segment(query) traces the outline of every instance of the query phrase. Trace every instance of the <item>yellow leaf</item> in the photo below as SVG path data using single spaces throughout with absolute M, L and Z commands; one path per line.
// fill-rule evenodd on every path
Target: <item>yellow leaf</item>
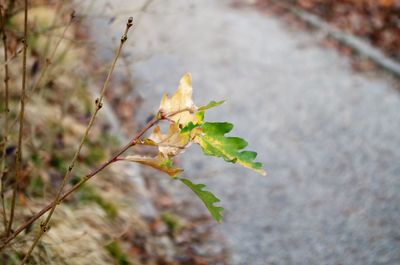
M 169 175 L 173 177 L 177 175 L 183 171 L 181 168 L 174 167 L 173 163 L 169 158 L 165 157 L 161 154 L 159 154 L 155 157 L 151 157 L 136 155 L 128 156 L 123 159 L 124 160 L 132 162 L 135 162 L 149 166 L 164 172 Z
M 180 131 L 179 124 L 174 123 L 170 125 L 168 133 L 166 134 L 161 133 L 160 126 L 155 127 L 152 133 L 148 139 L 154 142 L 158 147 L 160 153 L 167 157 L 175 156 L 184 151 L 184 150 L 188 145 L 190 141 L 190 137 L 189 133 L 181 133 Z
M 194 113 L 197 109 L 192 99 L 192 81 L 191 74 L 187 73 L 181 78 L 179 86 L 174 95 L 170 98 L 166 95 L 164 95 L 161 101 L 159 110 L 162 114 L 167 115 L 175 113 L 178 113 L 174 115 L 169 117 L 171 120 L 184 126 L 190 122 L 197 123 L 198 119 Z

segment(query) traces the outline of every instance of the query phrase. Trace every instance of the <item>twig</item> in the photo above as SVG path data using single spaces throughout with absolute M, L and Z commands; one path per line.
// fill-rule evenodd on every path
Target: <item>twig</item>
M 13 187 L 12 201 L 11 204 L 10 217 L 6 234 L 9 235 L 11 231 L 14 218 L 17 191 L 19 185 L 22 155 L 22 143 L 23 129 L 23 125 L 25 106 L 25 98 L 26 80 L 27 64 L 26 66 L 27 52 L 27 33 L 28 27 L 27 23 L 28 17 L 28 0 L 24 0 L 24 36 L 22 41 L 23 45 L 23 55 L 22 78 L 22 84 L 20 100 L 21 107 L 20 108 L 19 131 L 17 150 L 15 170 L 15 181 Z
M 37 80 L 30 90 L 29 90 L 27 95 L 26 96 L 25 101 L 28 102 L 32 97 L 32 96 L 39 86 L 43 77 L 44 77 L 48 67 L 52 62 L 56 52 L 62 40 L 66 39 L 65 35 L 69 27 L 72 23 L 75 17 L 75 13 L 73 12 L 72 12 L 70 17 L 70 21 L 68 22 L 67 26 L 65 26 L 64 30 L 61 36 L 56 36 L 60 38 L 59 39 L 54 48 L 49 58 L 46 59 L 45 66 L 43 67 Z M 10 127 L 11 129 L 15 126 L 19 119 L 19 115 L 18 114 L 14 121 L 12 121 Z M 19 54 L 17 53 L 16 53 L 15 57 Z
M 137 133 L 128 144 L 123 147 L 110 159 L 104 163 L 99 167 L 88 174 L 79 182 L 72 187 L 67 191 L 59 198 L 58 203 L 60 203 L 76 191 L 84 184 L 98 173 L 114 162 L 118 161 L 120 156 L 126 151 L 130 148 L 140 143 L 140 138 L 152 127 L 161 120 L 163 120 L 169 117 L 173 116 L 182 112 L 188 111 L 188 109 L 184 109 L 164 115 L 156 115 L 156 117 L 145 125 L 142 130 Z M 13 232 L 10 236 L 5 239 L 0 247 L 0 252 L 15 238 L 23 231 L 30 226 L 37 220 L 47 212 L 53 208 L 54 202 L 50 203 L 37 213 L 35 214 Z
M 7 226 L 7 216 L 4 197 L 4 178 L 6 170 L 6 153 L 8 140 L 9 126 L 9 88 L 8 84 L 9 76 L 8 66 L 6 63 L 4 66 L 5 76 L 4 80 L 5 94 L 4 103 L 5 107 L 4 120 L 4 129 L 3 148 L 1 157 L 0 174 L 0 197 L 2 210 L 4 227 L 6 232 Z M 1 27 L 2 37 L 4 52 L 4 59 L 5 63 L 8 59 L 7 42 L 7 37 L 6 33 L 4 29 L 7 17 L 7 11 L 2 12 L 0 9 L 1 23 Z
M 127 22 L 125 31 L 121 38 L 120 44 L 117 50 L 112 64 L 100 93 L 100 97 L 95 100 L 96 107 L 94 113 L 93 113 L 83 136 L 77 150 L 74 155 L 65 174 L 62 182 L 57 192 L 57 194 L 54 200 L 51 204 L 50 212 L 45 220 L 42 224 L 38 234 L 30 248 L 21 263 L 21 265 L 25 264 L 33 250 L 40 240 L 42 236 L 48 229 L 48 225 L 53 214 L 56 208 L 58 203 L 59 205 L 62 192 L 69 178 L 76 161 L 92 127 L 94 123 L 96 117 L 98 113 L 102 106 L 102 101 L 105 95 L 106 89 L 108 88 L 110 80 L 116 64 L 121 52 L 124 45 L 127 39 L 127 34 L 129 30 L 133 24 L 133 19 L 134 18 L 130 17 Z M 99 171 L 95 171 L 95 175 Z M 107 164 L 103 167 L 105 167 L 109 164 Z M 128 145 L 127 149 L 130 147 Z
M 79 45 L 89 45 L 98 47 L 102 47 L 103 49 L 112 50 L 112 48 L 106 45 L 101 43 L 97 43 L 94 41 L 80 40 L 78 41 L 64 36 L 64 34 L 60 35 L 52 34 L 46 34 L 45 32 L 50 30 L 47 29 L 41 32 L 36 31 L 33 33 L 37 33 L 42 34 L 48 36 L 57 37 L 57 36 L 63 39 L 65 39 L 72 43 Z M 139 12 L 135 19 L 135 27 L 130 32 L 134 32 L 136 29 L 141 20 L 143 13 L 147 12 L 148 9 L 153 2 L 155 0 L 148 0 L 139 8 L 138 12 Z M 18 56 L 18 54 L 22 52 L 22 49 L 18 51 L 4 64 L 7 64 L 12 60 Z M 18 117 L 12 122 L 11 123 L 10 128 L 13 128 L 16 124 L 20 116 L 16 116 Z M 132 74 L 128 74 L 129 80 L 132 80 L 131 75 Z M 125 65 L 129 64 L 128 63 L 125 59 L 123 57 Z M 94 1 L 90 2 L 92 3 L 87 8 L 88 11 Z M 30 96 L 29 94 L 27 98 L 27 99 L 29 103 Z M 38 81 L 35 86 L 36 88 L 38 84 Z M 99 71 L 100 73 L 103 71 Z
M 99 167 L 88 174 L 79 182 L 67 191 L 61 196 L 59 198 L 58 202 L 60 203 L 68 197 L 77 190 L 92 177 L 112 163 L 116 161 L 118 157 L 131 147 L 136 145 L 140 137 L 149 129 L 161 119 L 156 118 L 146 124 L 146 125 L 136 136 L 115 155 L 110 159 L 104 163 Z M 5 239 L 3 243 L 0 247 L 1 252 L 14 238 L 47 212 L 52 209 L 54 203 L 52 202 L 45 207 L 39 212 L 34 215 L 12 233 L 9 237 Z
M 7 65 L 12 61 L 18 57 L 18 55 L 22 53 L 23 52 L 23 48 L 22 48 L 18 50 L 13 54 L 12 54 L 10 58 L 8 58 L 8 60 L 3 63 L 2 62 L 3 66 Z

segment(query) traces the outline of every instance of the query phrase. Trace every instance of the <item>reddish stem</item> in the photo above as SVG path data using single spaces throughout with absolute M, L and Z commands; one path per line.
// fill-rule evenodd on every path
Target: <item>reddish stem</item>
M 118 151 L 118 153 L 99 167 L 85 176 L 82 180 L 67 191 L 60 197 L 59 202 L 62 202 L 74 192 L 79 189 L 82 185 L 90 179 L 109 165 L 118 160 L 119 156 L 121 155 L 131 147 L 137 144 L 138 140 L 143 134 L 160 120 L 158 117 L 146 124 L 146 125 L 130 142 Z M 53 202 L 51 202 L 41 210 L 30 218 L 24 223 L 17 228 L 14 232 L 5 239 L 0 247 L 0 252 L 18 235 L 47 212 L 53 207 Z

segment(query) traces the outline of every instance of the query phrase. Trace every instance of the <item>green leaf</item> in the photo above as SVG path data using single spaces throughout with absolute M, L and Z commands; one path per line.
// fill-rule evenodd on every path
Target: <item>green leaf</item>
M 226 137 L 225 134 L 230 132 L 233 128 L 233 124 L 224 122 L 213 122 L 215 123 L 206 122 L 201 126 L 202 130 L 202 133 L 196 135 L 195 142 L 199 144 L 206 155 L 219 157 L 223 158 L 226 162 L 238 163 L 263 175 L 267 175 L 263 167 L 262 163 L 254 161 L 257 155 L 256 152 L 242 150 L 247 146 L 247 142 L 243 139 L 238 137 Z
M 220 202 L 220 200 L 213 194 L 209 191 L 203 190 L 206 186 L 203 184 L 196 184 L 192 183 L 189 179 L 183 178 L 179 178 L 182 182 L 192 190 L 203 202 L 215 220 L 219 222 L 222 220 L 222 213 L 224 209 L 223 207 L 216 206 L 213 204 Z
M 190 122 L 185 126 L 181 129 L 181 133 L 187 133 L 191 132 L 194 128 L 201 126 L 202 122 L 203 124 L 204 116 L 204 111 L 199 111 L 195 113 L 197 123 Z
M 124 265 L 129 265 L 130 263 L 128 254 L 124 252 L 119 242 L 114 240 L 105 246 L 106 249 L 115 260 L 116 261 L 115 264 Z
M 205 112 L 203 111 L 199 111 L 195 113 L 197 124 L 202 124 L 204 120 L 204 118 Z
M 194 124 L 191 122 L 189 122 L 186 126 L 181 129 L 180 133 L 187 133 L 191 132 L 194 128 L 201 126 L 201 124 Z
M 226 101 L 224 100 L 220 101 L 212 101 L 207 104 L 207 105 L 199 107 L 198 110 L 199 111 L 204 111 L 211 108 L 218 106 L 224 103 Z

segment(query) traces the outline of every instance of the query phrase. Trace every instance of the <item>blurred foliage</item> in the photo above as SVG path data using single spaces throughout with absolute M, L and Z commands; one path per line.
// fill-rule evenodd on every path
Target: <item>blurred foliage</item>
M 96 203 L 100 206 L 111 220 L 114 220 L 118 215 L 118 209 L 116 205 L 111 202 L 113 201 L 107 200 L 101 196 L 99 191 L 97 191 L 94 187 L 86 185 L 82 187 L 79 191 L 79 195 L 78 195 L 81 202 L 88 203 L 92 203 L 90 202 Z
M 166 225 L 169 231 L 172 235 L 175 235 L 177 233 L 181 226 L 181 222 L 178 216 L 170 212 L 163 212 L 161 215 L 161 219 Z
M 123 251 L 118 241 L 112 241 L 112 242 L 106 245 L 105 247 L 107 250 L 116 261 L 118 265 L 129 265 L 130 263 L 128 259 L 128 255 Z

